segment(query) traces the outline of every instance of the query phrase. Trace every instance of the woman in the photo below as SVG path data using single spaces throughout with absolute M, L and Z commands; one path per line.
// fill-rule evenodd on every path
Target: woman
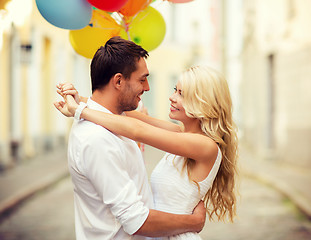
M 182 74 L 170 99 L 171 105 L 169 117 L 182 123 L 182 127 L 176 124 L 156 119 L 135 111 L 126 112 L 126 116 L 109 114 L 85 108 L 81 114 L 81 118 L 91 121 L 104 127 L 115 133 L 152 146 L 167 152 L 155 168 L 151 176 L 151 185 L 154 197 L 155 209 L 172 213 L 183 214 L 190 214 L 200 200 L 204 200 L 210 221 L 214 216 L 219 220 L 224 220 L 228 217 L 231 222 L 236 214 L 235 180 L 237 153 L 237 138 L 232 117 L 232 105 L 227 82 L 221 74 L 211 68 L 198 66 L 190 68 Z M 66 96 L 67 101 L 55 103 L 56 108 L 67 116 L 74 116 L 78 105 L 71 96 Z M 59 86 L 59 93 L 63 95 L 77 95 L 77 91 L 70 85 Z M 187 233 L 168 238 L 171 239 L 201 239 L 197 233 Z

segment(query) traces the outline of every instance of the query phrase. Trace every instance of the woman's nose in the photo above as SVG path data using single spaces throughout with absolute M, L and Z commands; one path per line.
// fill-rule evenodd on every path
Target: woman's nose
M 176 102 L 176 100 L 175 93 L 173 93 L 169 98 L 170 101 L 172 102 Z

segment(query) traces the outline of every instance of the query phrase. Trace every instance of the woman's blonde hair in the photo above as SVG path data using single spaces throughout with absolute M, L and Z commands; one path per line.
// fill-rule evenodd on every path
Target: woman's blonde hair
M 180 81 L 182 89 L 183 99 L 183 106 L 188 116 L 192 118 L 196 118 L 200 120 L 201 128 L 203 132 L 217 143 L 222 153 L 222 159 L 220 167 L 212 186 L 205 196 L 204 201 L 210 221 L 215 214 L 219 220 L 225 220 L 227 216 L 231 222 L 236 214 L 235 180 L 237 161 L 237 139 L 236 128 L 232 116 L 232 103 L 227 82 L 222 74 L 209 67 L 197 66 L 190 68 L 181 75 Z M 188 172 L 189 178 L 191 175 L 191 168 L 193 165 L 193 160 L 186 158 L 185 165 L 190 172 Z

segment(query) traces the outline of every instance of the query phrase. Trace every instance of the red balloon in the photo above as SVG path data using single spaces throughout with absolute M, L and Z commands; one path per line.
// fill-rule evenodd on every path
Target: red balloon
M 112 12 L 120 10 L 127 2 L 129 0 L 88 0 L 88 2 L 92 5 L 97 8 L 105 11 Z

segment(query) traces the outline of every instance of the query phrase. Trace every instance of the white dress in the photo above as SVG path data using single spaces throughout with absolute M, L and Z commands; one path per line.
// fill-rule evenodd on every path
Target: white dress
M 207 178 L 198 183 L 200 187 L 200 193 L 196 184 L 189 180 L 186 169 L 182 172 L 182 168 L 184 161 L 184 157 L 166 153 L 152 172 L 150 181 L 154 199 L 154 206 L 156 210 L 177 214 L 192 214 L 193 210 L 198 203 L 205 195 L 212 185 L 213 182 L 219 169 L 222 157 L 220 149 L 218 147 L 218 154 L 215 162 Z M 200 236 L 196 233 L 189 232 L 186 233 L 169 237 L 155 238 L 159 240 L 201 240 Z

